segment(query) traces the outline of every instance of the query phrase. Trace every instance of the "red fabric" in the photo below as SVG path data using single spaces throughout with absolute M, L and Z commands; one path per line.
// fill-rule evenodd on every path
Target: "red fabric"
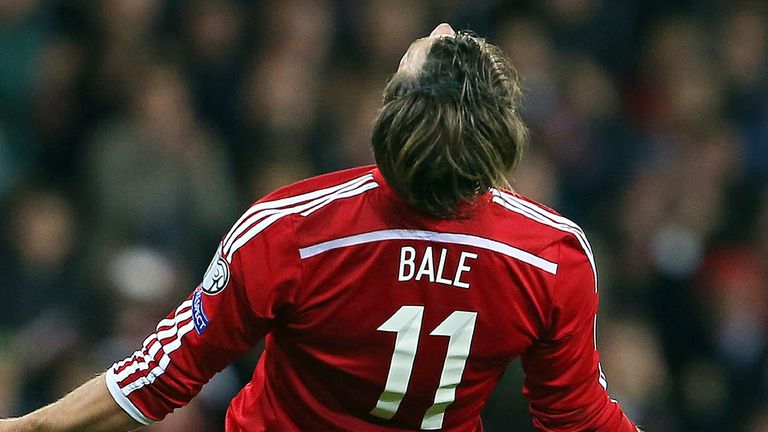
M 597 301 L 594 276 L 586 250 L 571 227 L 554 227 L 535 219 L 552 212 L 542 207 L 527 216 L 504 207 L 490 193 L 465 210 L 467 217 L 455 220 L 432 220 L 409 211 L 394 195 L 374 167 L 362 167 L 310 179 L 282 189 L 256 203 L 260 205 L 326 188 L 372 173 L 376 188 L 323 203 L 307 214 L 283 214 L 294 205 L 262 210 L 261 220 L 274 219 L 235 251 L 228 269 L 231 274 L 227 286 L 215 295 L 203 294 L 200 301 L 208 322 L 202 334 L 190 327 L 198 311 L 189 305 L 170 315 L 147 346 L 113 368 L 117 384 L 130 402 L 148 418 L 159 420 L 194 397 L 208 379 L 266 336 L 266 348 L 250 382 L 232 401 L 226 422 L 227 431 L 381 431 L 420 430 L 426 412 L 434 402 L 451 337 L 430 334 L 455 311 L 476 312 L 470 349 L 453 402 L 445 408 L 441 431 L 481 431 L 480 412 L 509 362 L 521 355 L 526 374 L 524 394 L 529 398 L 534 425 L 542 431 L 578 431 L 629 432 L 636 429 L 602 388 L 593 332 Z M 386 383 L 397 335 L 393 332 L 376 330 L 405 305 L 423 308 L 418 343 L 406 392 L 394 416 L 389 421 L 371 415 Z M 302 259 L 300 249 L 357 234 L 394 229 L 405 229 L 469 235 L 511 246 L 557 265 L 556 275 L 523 261 L 485 248 L 430 240 L 385 240 L 334 249 Z M 420 266 L 428 247 L 432 247 L 433 275 L 451 284 L 431 282 L 425 272 L 420 280 L 399 281 L 404 246 L 415 248 L 414 265 Z M 462 252 L 469 254 L 458 282 L 470 288 L 452 285 Z M 442 274 L 435 275 L 443 248 L 446 252 Z M 233 236 L 245 239 L 250 229 Z M 217 253 L 226 258 L 226 249 Z

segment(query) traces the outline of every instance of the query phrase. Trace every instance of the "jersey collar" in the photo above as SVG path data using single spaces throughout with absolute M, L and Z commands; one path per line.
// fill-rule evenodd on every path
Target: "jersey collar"
M 390 199 L 404 206 L 409 206 L 405 202 L 392 188 L 387 182 L 383 175 L 378 167 L 374 165 L 371 172 L 382 193 L 386 195 Z M 487 193 L 479 197 L 474 203 L 468 204 L 464 204 L 459 207 L 460 212 L 470 214 L 482 207 L 492 200 L 492 195 L 489 190 Z

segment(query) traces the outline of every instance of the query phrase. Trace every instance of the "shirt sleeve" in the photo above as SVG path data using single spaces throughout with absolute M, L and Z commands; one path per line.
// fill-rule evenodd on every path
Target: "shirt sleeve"
M 624 414 L 617 402 L 609 398 L 596 344 L 596 316 L 598 303 L 597 280 L 590 248 L 586 240 L 570 237 L 560 245 L 558 273 L 551 294 L 550 325 L 546 336 L 522 355 L 522 364 L 525 372 L 524 393 L 529 400 L 534 426 L 541 431 L 557 431 L 636 432 L 636 427 Z
M 148 336 L 141 347 L 129 357 L 113 365 L 106 373 L 107 386 L 115 401 L 134 419 L 144 425 L 161 420 L 176 408 L 186 405 L 212 377 L 245 352 L 251 349 L 269 332 L 278 312 L 290 302 L 290 293 L 296 282 L 298 271 L 298 252 L 293 244 L 291 222 L 288 218 L 278 221 L 274 217 L 268 225 L 248 222 L 254 217 L 247 212 L 223 239 L 200 284 L 182 303 L 157 324 L 155 332 Z

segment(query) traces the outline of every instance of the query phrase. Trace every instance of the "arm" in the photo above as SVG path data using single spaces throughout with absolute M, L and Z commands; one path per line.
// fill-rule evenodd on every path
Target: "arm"
M 266 197 L 247 211 L 224 237 L 206 272 L 202 282 L 183 303 L 157 324 L 156 331 L 144 340 L 143 346 L 126 359 L 114 364 L 104 376 L 110 393 L 120 407 L 139 423 L 144 424 L 160 421 L 174 410 L 187 404 L 213 376 L 261 341 L 270 332 L 279 312 L 291 309 L 292 295 L 300 275 L 299 256 L 293 238 L 292 220 L 282 217 L 292 213 L 274 209 L 275 205 L 265 201 L 280 198 L 283 190 Z
M 87 383 L 57 403 L 18 419 L 0 420 L 0 432 L 125 431 L 161 420 L 174 410 L 187 404 L 213 376 L 255 345 L 270 331 L 278 312 L 290 306 L 300 273 L 299 256 L 293 237 L 292 221 L 287 218 L 294 211 L 279 208 L 296 201 L 297 197 L 286 197 L 287 188 L 272 193 L 252 206 L 235 224 L 221 242 L 201 284 L 180 305 L 157 324 L 154 332 L 145 339 L 143 345 L 129 357 L 115 364 L 103 375 Z M 314 205 L 318 201 L 311 201 L 304 206 Z
M 115 364 L 103 375 L 87 383 L 57 403 L 19 419 L 0 420 L 0 432 L 37 432 L 126 431 L 161 420 L 174 410 L 187 404 L 215 374 L 258 343 L 269 331 L 278 310 L 286 303 L 285 295 L 294 285 L 298 267 L 291 267 L 298 259 L 295 246 L 285 239 L 290 224 L 274 224 L 269 232 L 256 236 L 253 231 L 246 231 L 245 235 L 253 234 L 249 241 L 228 249 L 223 241 L 205 274 L 204 280 L 185 301 L 158 323 L 155 330 L 131 356 Z
M 617 402 L 609 397 L 606 390 L 607 382 L 600 365 L 595 336 L 596 318 L 598 299 L 595 274 L 589 256 L 591 251 L 583 248 L 575 238 L 569 237 L 560 246 L 558 273 L 550 295 L 549 322 L 544 336 L 522 356 L 522 364 L 526 374 L 524 392 L 529 401 L 534 425 L 538 430 L 550 432 L 565 431 L 626 432 L 636 432 L 637 428 L 624 414 Z
M 140 426 L 118 406 L 108 392 L 104 376 L 101 375 L 86 383 L 59 401 L 18 419 L 0 420 L 0 432 L 102 432 L 129 431 L 134 430 Z

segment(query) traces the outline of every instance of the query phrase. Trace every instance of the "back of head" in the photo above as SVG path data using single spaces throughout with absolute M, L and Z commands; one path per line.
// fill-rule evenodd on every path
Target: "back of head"
M 527 131 L 519 116 L 518 105 L 521 94 L 515 71 L 497 47 L 480 38 L 464 32 L 454 35 L 435 38 L 419 71 L 400 70 L 390 80 L 385 89 L 383 105 L 376 120 L 372 135 L 372 143 L 377 164 L 385 178 L 398 195 L 422 213 L 439 218 L 456 217 L 462 203 L 470 203 L 493 187 L 508 187 L 507 176 L 520 160 L 527 136 Z

